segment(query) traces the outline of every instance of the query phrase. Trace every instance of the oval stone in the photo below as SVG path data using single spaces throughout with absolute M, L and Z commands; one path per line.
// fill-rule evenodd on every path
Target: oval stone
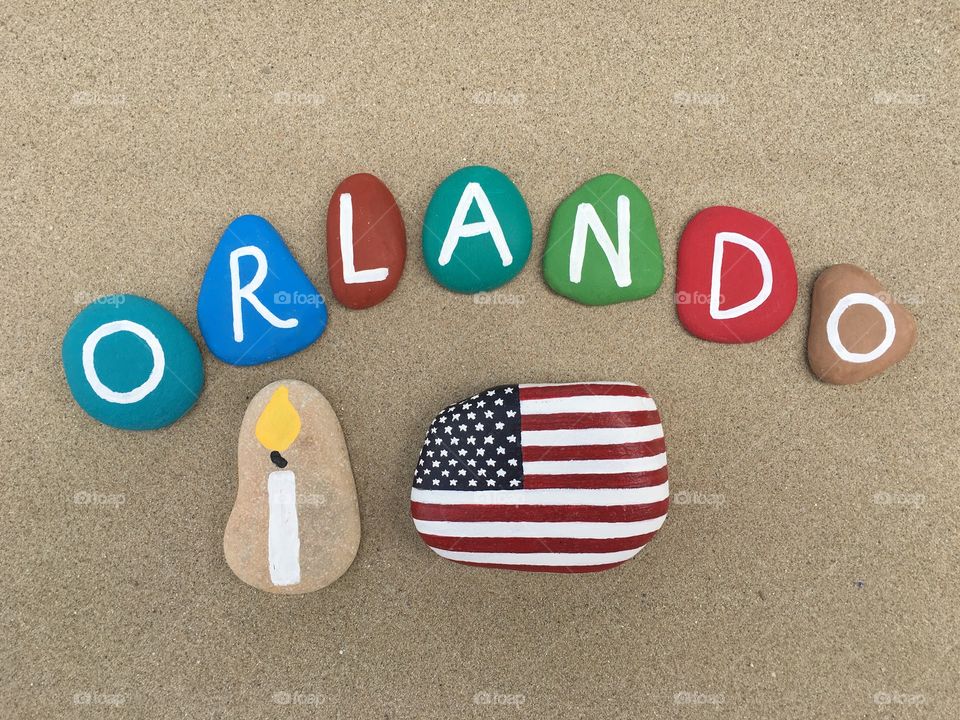
M 852 264 L 839 264 L 826 268 L 816 279 L 812 295 L 807 349 L 810 368 L 820 380 L 834 384 L 850 384 L 862 381 L 879 374 L 908 355 L 916 340 L 917 328 L 913 317 L 884 287 L 872 274 Z
M 359 548 L 360 522 L 357 496 L 345 439 L 335 412 L 321 392 L 299 380 L 280 380 L 265 387 L 251 400 L 241 424 L 238 448 L 239 483 L 235 503 L 225 529 L 223 544 L 226 561 L 237 577 L 256 588 L 273 593 L 294 594 L 310 592 L 331 584 L 349 568 Z
M 604 174 L 586 182 L 559 205 L 552 219 L 543 258 L 543 273 L 548 286 L 559 294 L 586 305 L 604 305 L 649 297 L 660 287 L 664 274 L 663 258 L 650 204 L 641 190 L 630 179 L 614 174 Z
M 334 191 L 327 212 L 327 248 L 328 270 L 332 292 L 340 303 L 352 309 L 362 309 L 374 306 L 386 299 L 397 287 L 404 268 L 406 253 L 406 234 L 400 210 L 390 190 L 374 175 L 363 173 L 347 177 Z
M 517 570 L 574 573 L 607 570 L 633 557 L 649 542 L 666 519 L 669 497 L 666 454 L 662 422 L 654 399 L 640 387 L 628 382 L 507 385 L 491 388 L 446 408 L 432 421 L 419 457 L 411 493 L 411 513 L 418 533 L 427 545 L 440 556 L 468 565 Z
M 211 258 L 201 284 L 197 305 L 197 316 L 202 336 L 213 354 L 222 361 L 235 365 L 246 366 L 268 362 L 299 352 L 319 338 L 327 325 L 327 310 L 323 298 L 303 271 L 277 231 L 266 219 L 255 215 L 244 215 L 233 220 L 224 232 Z
M 62 360 L 67 382 L 75 400 L 90 416 L 107 425 L 127 430 L 149 430 L 166 426 L 183 416 L 196 402 L 203 387 L 204 375 L 202 360 L 196 341 L 176 317 L 158 303 L 136 295 L 119 294 L 99 298 L 83 309 L 69 326 L 62 343 Z
M 691 219 L 684 230 L 679 243 L 676 292 L 675 300 L 680 321 L 691 334 L 704 339 L 724 343 L 747 343 L 763 339 L 778 330 L 792 314 L 797 299 L 798 283 L 794 260 L 786 239 L 774 224 L 759 216 L 735 207 L 715 206 L 704 209 Z
M 503 285 L 516 276 L 525 265 L 532 247 L 532 226 L 528 208 L 520 192 L 508 177 L 499 171 L 485 166 L 464 167 L 450 175 L 438 186 L 425 213 L 422 236 L 424 260 L 429 271 L 441 285 L 456 292 L 473 293 L 490 290 Z

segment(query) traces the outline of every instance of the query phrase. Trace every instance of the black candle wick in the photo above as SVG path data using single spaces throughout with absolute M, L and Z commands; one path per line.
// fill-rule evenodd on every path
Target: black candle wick
M 273 463 L 278 467 L 282 469 L 286 467 L 288 463 L 286 459 L 277 451 L 272 451 L 270 454 L 270 458 Z

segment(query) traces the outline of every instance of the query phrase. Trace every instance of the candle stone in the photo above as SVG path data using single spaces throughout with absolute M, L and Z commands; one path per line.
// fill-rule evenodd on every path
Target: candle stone
M 310 592 L 327 586 L 346 572 L 358 551 L 360 537 L 360 520 L 357 496 L 346 443 L 335 411 L 319 391 L 299 380 L 281 380 L 264 387 L 251 401 L 241 423 L 238 447 L 239 481 L 236 500 L 225 529 L 223 545 L 226 562 L 239 579 L 254 587 L 271 593 L 294 594 Z
M 204 373 L 201 355 L 195 340 L 181 322 L 161 305 L 143 297 L 127 294 L 118 294 L 99 298 L 84 308 L 68 328 L 62 343 L 62 361 L 68 385 L 77 403 L 92 417 L 105 424 L 122 429 L 147 430 L 164 427 L 184 415 L 197 402 L 204 383 Z

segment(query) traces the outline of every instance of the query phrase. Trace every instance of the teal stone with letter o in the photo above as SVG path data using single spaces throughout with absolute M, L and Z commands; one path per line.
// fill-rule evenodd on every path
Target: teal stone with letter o
M 495 169 L 484 166 L 471 166 L 460 169 L 449 176 L 438 186 L 425 213 L 422 235 L 424 259 L 429 271 L 441 285 L 456 292 L 473 293 L 490 290 L 503 285 L 516 276 L 527 262 L 532 246 L 532 226 L 528 208 L 520 192 L 507 176 Z
M 198 400 L 204 381 L 202 358 L 196 342 L 184 325 L 171 313 L 155 302 L 135 295 L 123 294 L 98 298 L 79 313 L 66 332 L 62 347 L 62 359 L 67 382 L 76 401 L 89 415 L 107 425 L 127 430 L 149 430 L 166 426 L 183 416 Z

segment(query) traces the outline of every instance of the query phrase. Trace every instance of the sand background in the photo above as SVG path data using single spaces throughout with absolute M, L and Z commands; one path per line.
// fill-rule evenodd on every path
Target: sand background
M 734 3 L 493 4 L 284 2 L 217 10 L 190 3 L 8 3 L 0 18 L 4 318 L 0 345 L 3 670 L 0 703 L 9 717 L 674 718 L 960 717 L 960 613 L 957 360 L 959 326 L 958 7 L 945 3 Z M 623 378 L 651 389 L 664 412 L 674 494 L 670 520 L 644 554 L 617 570 L 582 578 L 471 570 L 436 558 L 418 539 L 408 515 L 408 488 L 424 431 L 440 407 L 496 383 Z M 58 355 L 62 334 L 82 305 L 100 294 L 133 291 L 166 305 L 199 338 L 194 309 L 201 276 L 219 235 L 232 218 L 250 211 L 270 218 L 331 304 L 331 325 L 321 341 L 296 356 L 253 369 L 230 367 L 205 354 L 206 388 L 196 408 L 167 430 L 138 434 L 106 428 L 86 417 L 68 393 Z M 257 592 L 234 577 L 221 556 L 222 533 L 235 495 L 237 431 L 248 401 L 267 382 L 297 377 L 321 389 L 340 415 L 353 462 L 363 521 L 361 549 L 350 571 L 327 589 L 300 598 Z M 798 308 L 779 333 L 756 345 L 727 347 L 686 335 L 672 305 L 677 238 L 698 209 L 720 203 L 738 205 L 775 221 L 792 244 L 802 287 Z M 585 308 L 549 292 L 538 263 L 552 211 L 580 183 L 606 170 L 632 177 L 650 198 L 667 260 L 665 285 L 651 299 L 605 308 Z M 422 261 L 418 235 L 425 206 L 443 176 L 473 162 L 493 164 L 514 179 L 532 210 L 536 248 L 524 272 L 485 306 L 433 283 Z M 919 319 L 919 345 L 899 367 L 858 387 L 821 385 L 807 370 L 804 354 L 809 292 L 817 272 L 836 262 L 855 262 L 875 273 Z M 411 238 L 406 273 L 393 297 L 372 311 L 348 312 L 328 297 L 323 227 L 330 194 L 344 176 L 373 171 L 395 191 Z

